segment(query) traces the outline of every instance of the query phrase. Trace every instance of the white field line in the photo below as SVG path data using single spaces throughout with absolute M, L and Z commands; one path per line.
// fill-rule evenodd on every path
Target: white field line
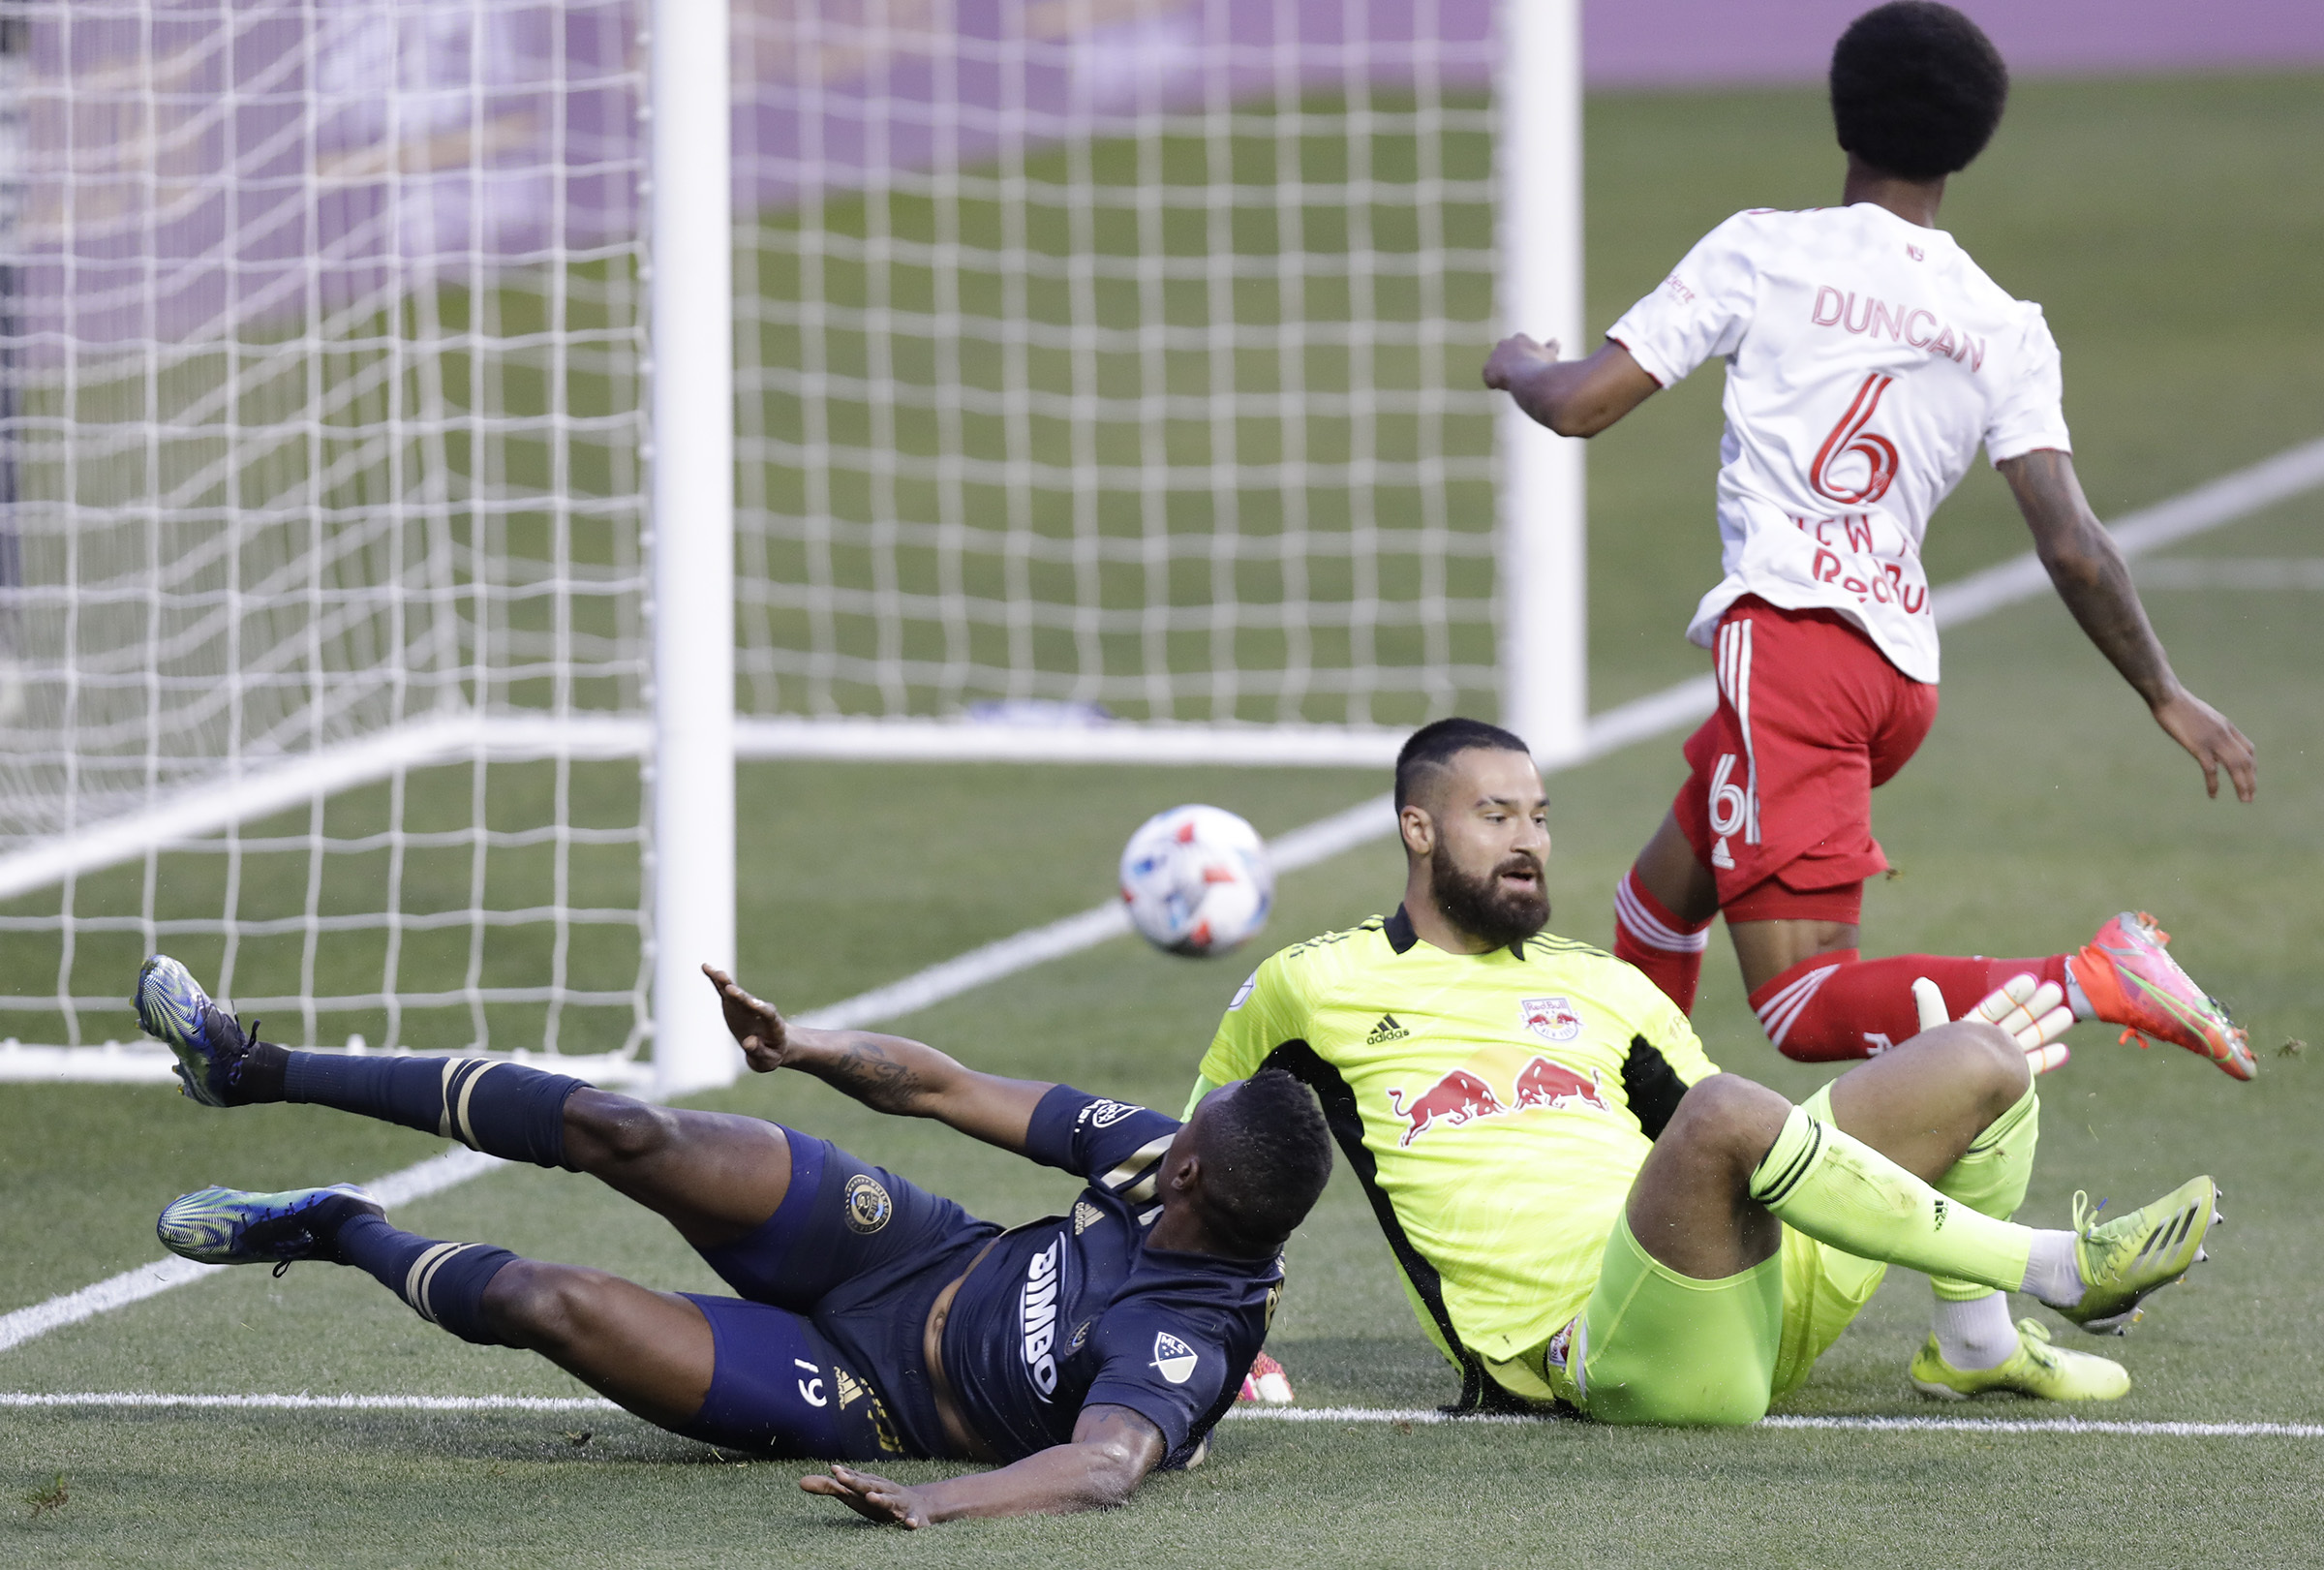
M 2175 558 L 2146 563 L 2136 572 L 2139 588 L 2261 591 L 2324 591 L 2324 557 L 2300 558 Z
M 2124 556 L 2135 558 L 2236 520 L 2324 484 L 2324 440 L 2306 443 L 2154 506 L 2130 512 L 2107 526 Z M 1935 590 L 1933 615 L 1940 629 L 1964 623 L 2049 590 L 2048 576 L 2032 551 Z
M 1755 1426 L 1760 1429 L 1882 1432 L 1946 1431 L 2017 1434 L 2108 1434 L 2159 1437 L 2285 1437 L 2324 1439 L 2324 1424 L 2249 1422 L 2122 1421 L 2071 1419 L 2003 1419 L 1882 1417 L 1769 1416 Z M 1514 1414 L 1451 1415 L 1437 1408 L 1387 1409 L 1353 1407 L 1278 1407 L 1236 1406 L 1229 1414 L 1235 1419 L 1300 1424 L 1360 1423 L 1428 1425 L 1523 1425 L 1559 1422 L 1556 1418 Z
M 1859 1431 L 1912 1432 L 1924 1431 L 2026 1434 L 2049 1433 L 2163 1437 L 2265 1437 L 2324 1438 L 2324 1424 L 2301 1423 L 2097 1420 L 2082 1419 L 1961 1419 L 1907 1417 L 1874 1418 L 1773 1416 L 1761 1420 L 1760 1428 Z
M 170 1256 L 33 1306 L 0 1315 L 0 1352 L 51 1331 L 156 1295 L 229 1267 L 207 1265 Z M 401 1204 L 431 1195 L 505 1163 L 460 1146 L 366 1185 L 383 1205 Z
M 152 1392 L 0 1393 L 0 1408 L 138 1408 L 468 1412 L 620 1412 L 615 1402 L 596 1397 L 256 1394 L 175 1394 Z M 2125 1421 L 2071 1419 L 2011 1419 L 1773 1416 L 1757 1425 L 1762 1429 L 1880 1432 L 1946 1432 L 2166 1437 L 2279 1437 L 2324 1439 L 2324 1424 L 2263 1422 Z M 1298 1407 L 1236 1406 L 1230 1419 L 1305 1424 L 1399 1424 L 1415 1426 L 1532 1425 L 1557 1421 L 1521 1415 L 1484 1414 L 1454 1416 L 1435 1408 Z
M 1124 905 L 1111 901 L 1080 913 L 996 940 L 891 984 L 800 1016 L 800 1024 L 818 1029 L 849 1029 L 896 1019 L 1054 959 L 1076 953 L 1132 930 Z M 1393 831 L 1392 797 L 1386 793 L 1276 838 L 1268 848 L 1277 873 L 1300 870 Z
M 800 1023 L 817 1028 L 854 1028 L 899 1018 L 1054 959 L 1080 952 L 1131 930 L 1121 904 L 1112 902 L 1003 939 L 882 987 L 800 1016 Z M 2228 523 L 2324 483 L 2324 441 L 2318 439 L 2125 517 L 2109 527 L 2125 556 L 2140 555 Z M 0 1350 L 194 1279 L 213 1269 L 170 1258 L 0 1317 Z M 1715 681 L 1707 673 L 1595 716 L 1583 750 L 1544 771 L 1562 772 L 1701 718 L 1715 704 Z M 1296 871 L 1393 832 L 1392 798 L 1387 792 L 1277 838 L 1269 847 L 1277 871 Z M 2047 591 L 2049 580 L 2033 552 L 1935 590 L 1933 615 L 1941 628 L 1969 622 Z M 445 1188 L 497 1163 L 459 1148 L 379 1181 L 374 1191 L 408 1199 Z M 410 1192 L 395 1187 L 402 1183 L 430 1183 Z
M 420 1395 L 203 1394 L 135 1392 L 24 1393 L 0 1391 L 0 1408 L 183 1408 L 295 1410 L 535 1411 L 620 1411 L 616 1403 L 601 1397 L 426 1396 Z
M 2111 1434 L 2170 1437 L 2277 1437 L 2324 1438 L 2324 1424 L 2246 1422 L 2122 1421 L 2072 1419 L 2012 1419 L 1780 1416 L 1765 1417 L 1756 1426 L 1762 1429 L 1884 1432 L 1946 1431 L 2023 1434 Z M 1450 1414 L 1436 1408 L 1388 1409 L 1354 1407 L 1270 1407 L 1238 1405 L 1229 1412 L 1233 1418 L 1296 1423 L 1389 1423 L 1416 1425 L 1523 1425 L 1561 1421 L 1556 1418 L 1519 1414 Z
M 2324 1424 L 2249 1422 L 2124 1421 L 2073 1419 L 2003 1419 L 1882 1417 L 1769 1416 L 1755 1426 L 1762 1429 L 1884 1432 L 1945 1431 L 2020 1434 L 2109 1434 L 2170 1437 L 2285 1437 L 2324 1439 Z M 1426 1425 L 1523 1425 L 1561 1421 L 1556 1418 L 1519 1414 L 1450 1414 L 1436 1408 L 1277 1407 L 1238 1405 L 1228 1414 L 1235 1419 L 1300 1424 L 1358 1423 Z

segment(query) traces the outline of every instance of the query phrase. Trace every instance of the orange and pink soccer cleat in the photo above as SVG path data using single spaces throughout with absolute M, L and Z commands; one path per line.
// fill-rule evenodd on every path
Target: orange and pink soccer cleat
M 2254 1077 L 2255 1063 L 2245 1031 L 2234 1024 L 2224 1005 L 2210 998 L 2165 951 L 2169 939 L 2148 913 L 2125 911 L 2107 921 L 2070 962 L 2073 977 L 2100 1020 L 2125 1027 L 2124 1041 L 2142 1036 L 2172 1042 L 2210 1060 L 2230 1076 L 2247 1082 Z
M 1295 1399 L 1285 1371 L 1279 1362 L 1262 1350 L 1255 1358 L 1252 1367 L 1244 1378 L 1237 1398 L 1238 1402 L 1276 1405 L 1289 1404 Z

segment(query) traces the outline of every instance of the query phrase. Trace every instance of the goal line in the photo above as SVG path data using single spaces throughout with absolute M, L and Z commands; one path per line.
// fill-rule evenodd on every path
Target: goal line
M 178 1394 L 152 1392 L 0 1393 L 0 1409 L 178 1409 L 468 1412 L 622 1412 L 617 1403 L 596 1397 L 261 1394 Z M 1778 1415 L 1762 1419 L 1756 1428 L 1780 1431 L 1829 1431 L 1902 1433 L 1943 1432 L 2201 1438 L 2252 1437 L 2324 1439 L 2324 1424 L 2254 1421 L 2215 1421 L 1799 1416 Z M 1300 1424 L 1350 1424 L 1414 1426 L 1545 1426 L 1561 1419 L 1509 1414 L 1451 1414 L 1437 1408 L 1238 1406 L 1226 1414 L 1232 1420 Z

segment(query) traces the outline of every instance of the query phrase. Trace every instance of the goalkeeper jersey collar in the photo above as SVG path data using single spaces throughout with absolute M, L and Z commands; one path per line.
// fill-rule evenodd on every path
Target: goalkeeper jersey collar
M 1400 903 L 1393 914 L 1383 923 L 1383 935 L 1396 955 L 1401 956 L 1407 953 L 1421 941 L 1404 905 Z M 1520 938 L 1506 945 L 1514 958 L 1523 959 L 1525 939 Z

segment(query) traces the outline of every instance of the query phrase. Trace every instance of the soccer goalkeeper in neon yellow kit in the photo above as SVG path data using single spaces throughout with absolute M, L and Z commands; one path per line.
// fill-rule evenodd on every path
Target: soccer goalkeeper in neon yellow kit
M 2045 1045 L 2040 1003 L 2003 990 L 1968 1020 L 1936 1026 L 1841 1077 L 1797 1107 L 1767 1088 L 1717 1071 L 1681 1013 L 1638 970 L 1590 947 L 1545 935 L 1546 802 L 1530 755 L 1514 735 L 1472 720 L 1444 720 L 1414 734 L 1398 761 L 1395 795 L 1409 870 L 1405 901 L 1393 916 L 1295 945 L 1269 958 L 1237 995 L 1201 1067 L 1206 1090 L 1272 1064 L 1307 1080 L 1385 1228 L 1424 1328 L 1463 1373 L 1466 1407 L 1563 1402 L 1605 1422 L 1748 1424 L 1800 1381 L 1873 1293 L 1886 1262 L 2039 1299 L 2089 1331 L 2125 1330 L 2143 1298 L 2197 1262 L 2217 1213 L 2208 1177 L 2101 1227 L 2077 1208 L 2071 1231 L 2011 1225 L 2032 1169 L 2038 1110 L 2028 1056 Z M 2128 1379 L 2112 1361 L 2055 1348 L 2030 1320 L 2017 1354 L 1975 1385 L 2064 1399 L 2119 1396 Z

